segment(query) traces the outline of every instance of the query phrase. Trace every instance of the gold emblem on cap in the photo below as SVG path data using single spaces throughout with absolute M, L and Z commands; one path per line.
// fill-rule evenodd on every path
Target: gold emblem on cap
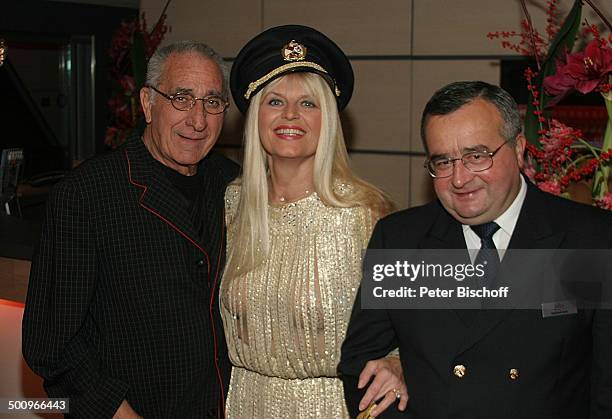
M 305 59 L 307 52 L 307 48 L 303 45 L 292 39 L 289 43 L 284 46 L 281 52 L 282 56 L 285 61 L 300 61 Z

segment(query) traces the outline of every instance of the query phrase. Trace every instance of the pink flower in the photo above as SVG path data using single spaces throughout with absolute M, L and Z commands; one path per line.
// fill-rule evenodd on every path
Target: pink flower
M 526 157 L 524 165 L 522 170 L 524 175 L 531 181 L 534 182 L 536 173 L 537 173 L 535 160 L 534 159 L 529 153 Z
M 561 193 L 561 186 L 559 182 L 555 180 L 548 180 L 537 185 L 541 190 L 555 195 L 560 195 Z
M 598 198 L 595 199 L 595 205 L 601 208 L 608 210 L 612 210 L 612 192 L 608 192 L 607 194 L 602 197 Z
M 566 62 L 558 61 L 556 74 L 545 78 L 544 81 L 544 86 L 546 90 L 550 95 L 555 96 L 554 102 L 558 102 L 563 96 L 572 90 L 576 90 L 583 94 L 589 93 L 594 90 L 601 84 L 607 82 L 608 75 L 612 70 L 612 48 L 605 43 L 598 39 L 594 39 L 587 46 L 584 51 L 568 54 L 564 58 Z
M 559 164 L 564 162 L 571 158 L 573 151 L 571 147 L 577 138 L 581 136 L 580 132 L 569 127 L 557 120 L 551 119 L 549 128 L 540 140 L 542 147 L 542 153 L 541 158 L 546 161 Z

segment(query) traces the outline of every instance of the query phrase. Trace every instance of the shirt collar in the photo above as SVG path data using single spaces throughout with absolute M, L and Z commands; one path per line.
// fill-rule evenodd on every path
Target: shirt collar
M 511 237 L 518 220 L 519 215 L 525 199 L 527 190 L 527 186 L 525 181 L 522 175 L 520 176 L 521 184 L 519 192 L 514 200 L 504 213 L 501 214 L 498 218 L 494 220 L 507 235 Z
M 527 193 L 527 185 L 522 175 L 520 175 L 521 183 L 519 191 L 511 205 L 499 217 L 494 220 L 500 227 L 500 229 L 510 237 L 511 237 L 515 227 Z M 462 226 L 464 232 L 468 231 L 472 231 L 469 225 L 463 224 Z

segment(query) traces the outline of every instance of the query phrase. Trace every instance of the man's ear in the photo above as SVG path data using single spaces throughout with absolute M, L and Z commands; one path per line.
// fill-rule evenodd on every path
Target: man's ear
M 526 143 L 526 138 L 523 133 L 520 133 L 517 137 L 516 139 L 515 150 L 518 166 L 521 170 L 523 168 L 524 164 L 524 158 Z
M 146 87 L 142 87 L 140 90 L 140 100 L 142 108 L 144 112 L 145 120 L 148 125 L 152 121 L 151 114 L 150 89 Z

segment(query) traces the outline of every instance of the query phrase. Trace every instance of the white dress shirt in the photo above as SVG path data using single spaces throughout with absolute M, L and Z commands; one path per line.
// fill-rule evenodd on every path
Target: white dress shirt
M 499 253 L 501 261 L 508 246 L 517 222 L 522 206 L 524 202 L 527 190 L 527 184 L 521 174 L 521 184 L 519 192 L 514 200 L 507 210 L 494 220 L 501 228 L 493 235 L 493 241 Z M 481 238 L 466 224 L 462 225 L 464 238 L 472 261 L 473 262 L 481 246 Z

